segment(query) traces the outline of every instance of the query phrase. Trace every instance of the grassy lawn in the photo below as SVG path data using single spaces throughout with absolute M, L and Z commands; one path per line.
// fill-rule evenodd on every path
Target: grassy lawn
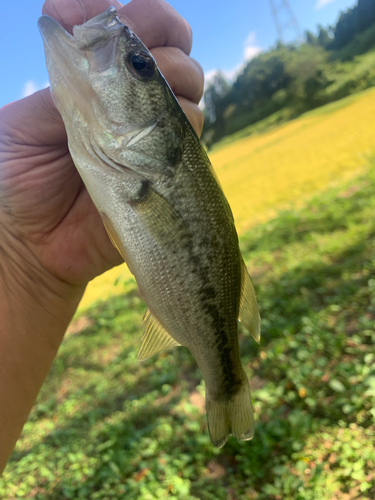
M 232 437 L 221 451 L 211 445 L 207 430 L 201 377 L 194 360 L 185 348 L 177 348 L 140 364 L 136 358 L 142 332 L 141 322 L 145 307 L 133 283 L 118 283 L 125 291 L 82 311 L 72 324 L 15 451 L 0 483 L 0 497 L 9 500 L 22 498 L 44 500 L 85 499 L 130 499 L 138 500 L 169 499 L 235 500 L 239 499 L 280 500 L 373 500 L 375 496 L 375 222 L 375 162 L 361 175 L 337 182 L 302 206 L 282 211 L 269 220 L 241 233 L 241 247 L 256 287 L 262 315 L 262 339 L 260 347 L 241 329 L 240 336 L 242 358 L 251 382 L 256 419 L 255 437 L 251 442 L 239 443 Z

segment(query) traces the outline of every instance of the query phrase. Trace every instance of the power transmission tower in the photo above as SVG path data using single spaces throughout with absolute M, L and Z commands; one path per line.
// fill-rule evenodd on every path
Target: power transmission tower
M 301 40 L 302 38 L 301 31 L 299 27 L 296 19 L 290 7 L 288 0 L 270 0 L 271 9 L 274 19 L 279 40 L 284 43 L 286 40 L 285 34 L 288 32 L 292 34 L 292 40 Z

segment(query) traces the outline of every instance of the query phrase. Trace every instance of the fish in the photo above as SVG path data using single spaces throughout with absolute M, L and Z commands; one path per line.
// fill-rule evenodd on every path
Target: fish
M 144 331 L 138 358 L 144 360 L 174 346 L 186 346 L 195 359 L 205 381 L 208 430 L 213 444 L 222 448 L 229 435 L 244 441 L 252 439 L 254 432 L 254 418 L 249 382 L 241 362 L 238 335 L 238 319 L 258 343 L 260 339 L 260 317 L 254 288 L 241 254 L 233 215 L 204 148 L 147 47 L 119 18 L 115 8 L 112 7 L 81 25 L 76 25 L 70 35 L 55 19 L 44 15 L 39 19 L 38 24 L 44 43 L 52 97 L 65 125 L 70 154 L 111 239 L 136 279 L 140 292 L 148 307 L 144 319 Z

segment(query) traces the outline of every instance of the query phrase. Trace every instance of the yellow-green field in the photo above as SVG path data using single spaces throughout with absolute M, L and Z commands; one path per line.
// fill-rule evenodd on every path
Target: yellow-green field
M 301 202 L 332 182 L 357 173 L 360 168 L 368 163 L 368 159 L 375 154 L 375 88 L 364 92 L 306 114 L 299 118 L 263 134 L 241 139 L 217 148 L 209 155 L 232 208 L 239 233 L 256 223 L 271 217 L 280 207 Z M 89 285 L 80 305 L 81 311 L 93 302 L 124 291 L 124 284 L 131 276 L 126 266 L 122 265 L 93 280 Z
M 351 173 L 359 167 L 368 163 L 368 158 L 375 154 L 375 89 L 371 90 L 329 105 L 314 111 L 262 135 L 245 138 L 215 150 L 210 156 L 232 208 L 239 232 L 258 222 L 267 218 L 284 204 L 288 204 L 312 194 L 334 180 Z

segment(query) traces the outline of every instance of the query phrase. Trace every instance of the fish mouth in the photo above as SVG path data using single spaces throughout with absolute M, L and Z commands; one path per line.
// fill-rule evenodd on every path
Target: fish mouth
M 91 19 L 82 25 L 77 25 L 73 27 L 73 33 L 74 37 L 77 41 L 78 45 L 81 50 L 91 50 L 97 46 L 98 44 L 101 45 L 106 42 L 109 38 L 123 35 L 123 32 L 130 34 L 128 27 L 121 22 L 114 7 L 110 7 L 108 10 Z
M 118 53 L 117 49 L 119 36 L 130 39 L 132 34 L 128 27 L 121 22 L 114 7 L 110 7 L 108 10 L 91 19 L 82 25 L 73 26 L 73 36 L 69 33 L 54 19 L 46 15 L 41 16 L 38 21 L 38 26 L 48 53 L 69 83 L 69 75 L 73 75 L 78 71 L 81 75 L 87 73 L 88 67 L 92 71 L 101 73 L 114 66 Z
M 120 79 L 124 82 L 122 73 L 124 52 L 131 49 L 137 38 L 126 25 L 121 22 L 114 7 L 110 7 L 108 10 L 91 19 L 82 25 L 73 26 L 73 35 L 68 32 L 54 19 L 45 15 L 41 16 L 38 21 L 38 26 L 44 41 L 47 65 L 51 81 L 51 91 L 53 99 L 67 127 L 70 147 L 80 152 L 82 146 L 77 145 L 79 134 L 74 134 L 73 119 L 78 116 L 77 122 L 83 127 L 89 126 L 91 140 L 84 144 L 84 149 L 105 166 L 121 172 L 132 172 L 131 162 L 126 163 L 126 158 L 120 163 L 117 156 L 118 150 L 124 151 L 133 147 L 155 129 L 161 117 L 156 118 L 142 123 L 121 121 L 122 114 L 106 113 L 106 103 L 101 93 L 103 89 L 100 83 L 112 82 Z M 103 130 L 109 131 L 115 145 L 108 150 L 100 140 L 103 135 Z M 147 169 L 137 168 L 140 173 L 133 175 L 153 177 Z M 150 161 L 145 154 L 139 161 Z M 140 153 L 133 151 L 133 155 L 140 159 Z

